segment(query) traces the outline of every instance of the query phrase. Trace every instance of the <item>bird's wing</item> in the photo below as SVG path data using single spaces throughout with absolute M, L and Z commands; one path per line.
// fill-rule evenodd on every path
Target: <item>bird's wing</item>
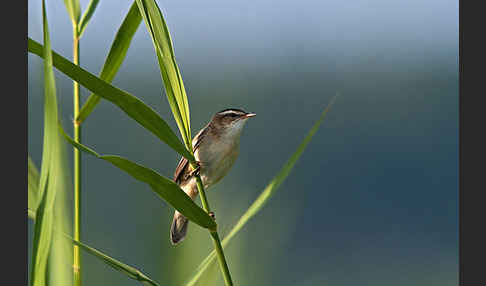
M 181 182 L 186 180 L 189 174 L 188 170 L 189 164 L 188 160 L 184 157 L 182 157 L 179 162 L 174 173 L 174 177 L 173 179 L 177 184 L 181 184 Z M 192 142 L 193 146 L 193 150 L 194 152 L 197 150 L 201 143 L 202 139 L 207 133 L 208 127 L 206 127 L 199 131 L 197 135 L 193 138 Z
M 182 174 L 185 173 L 186 170 L 188 165 L 188 160 L 184 157 L 182 157 L 179 162 L 177 166 L 175 171 L 173 180 L 175 181 L 179 186 L 181 182 L 183 178 L 182 179 Z

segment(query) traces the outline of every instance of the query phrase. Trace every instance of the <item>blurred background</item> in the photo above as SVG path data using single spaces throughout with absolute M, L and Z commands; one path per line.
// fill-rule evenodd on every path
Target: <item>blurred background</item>
M 235 285 L 458 285 L 458 1 L 396 1 L 374 0 L 322 1 L 184 1 L 158 0 L 168 23 L 190 104 L 193 135 L 208 122 L 213 113 L 225 108 L 234 107 L 257 113 L 257 117 L 248 122 L 241 139 L 240 157 L 230 173 L 207 194 L 224 236 L 293 152 L 333 96 L 340 94 L 326 119 L 289 177 L 266 206 L 229 245 L 226 254 Z M 214 247 L 206 231 L 191 223 L 186 241 L 174 248 L 170 243 L 168 231 L 174 209 L 157 197 L 148 187 L 106 162 L 93 157 L 83 156 L 82 241 L 120 260 L 138 268 L 162 285 L 180 285 L 193 273 L 200 262 Z M 83 142 L 100 153 L 121 155 L 171 177 L 179 159 L 176 153 L 109 102 L 103 100 L 83 125 Z M 166 99 L 152 42 L 142 21 L 113 84 L 138 97 L 153 108 L 178 132 Z M 99 74 L 114 37 L 133 1 L 101 1 L 81 40 L 81 66 L 94 74 Z M 41 161 L 43 116 L 43 63 L 39 57 L 28 54 L 28 152 L 39 168 Z M 47 11 L 53 50 L 72 60 L 72 28 L 63 1 L 48 1 Z M 89 255 L 83 253 L 84 285 L 135 285 L 139 284 Z M 56 70 L 57 95 L 64 127 L 72 135 L 72 81 Z M 41 1 L 28 1 L 28 36 L 42 44 Z M 224 285 L 217 264 L 203 285 Z M 34 225 L 29 220 L 29 265 Z M 81 88 L 83 103 L 90 91 Z M 83 11 L 89 3 L 81 0 Z

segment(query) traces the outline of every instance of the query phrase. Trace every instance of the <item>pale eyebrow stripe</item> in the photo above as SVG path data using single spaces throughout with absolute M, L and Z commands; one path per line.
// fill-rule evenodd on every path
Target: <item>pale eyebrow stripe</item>
M 231 110 L 230 110 L 220 113 L 221 115 L 234 114 L 240 115 L 242 113 L 240 112 L 235 111 Z

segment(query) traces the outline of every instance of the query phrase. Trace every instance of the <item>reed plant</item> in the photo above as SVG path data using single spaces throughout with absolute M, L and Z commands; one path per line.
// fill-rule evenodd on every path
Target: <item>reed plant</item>
M 217 260 L 226 286 L 239 283 L 232 280 L 224 249 L 229 243 L 264 206 L 285 180 L 323 121 L 334 99 L 329 103 L 296 150 L 226 236 L 221 241 L 217 223 L 209 214 L 210 205 L 200 178 L 196 176 L 202 208 L 190 199 L 176 183 L 152 169 L 120 156 L 100 154 L 81 142 L 81 126 L 94 110 L 101 99 L 111 102 L 142 127 L 153 134 L 177 153 L 186 158 L 194 169 L 196 164 L 192 147 L 192 135 L 189 103 L 180 71 L 177 63 L 170 33 L 160 8 L 154 0 L 138 0 L 134 1 L 119 28 L 114 39 L 101 71 L 98 76 L 80 67 L 80 40 L 95 11 L 99 1 L 91 1 L 82 15 L 78 0 L 64 0 L 73 28 L 73 61 L 68 60 L 51 49 L 46 6 L 42 0 L 43 45 L 28 37 L 28 51 L 44 59 L 44 138 L 40 173 L 29 156 L 28 161 L 28 217 L 34 220 L 33 254 L 31 264 L 30 285 L 82 285 L 82 263 L 80 250 L 94 256 L 130 278 L 153 285 L 160 285 L 139 270 L 83 243 L 80 228 L 83 208 L 80 199 L 82 181 L 81 170 L 81 153 L 90 155 L 107 162 L 150 187 L 152 191 L 194 223 L 207 230 L 214 244 L 214 249 L 187 280 L 186 285 L 193 285 L 203 277 L 209 267 Z M 125 58 L 133 37 L 143 20 L 152 41 L 167 99 L 180 134 L 181 140 L 160 115 L 137 97 L 111 84 Z M 70 137 L 64 130 L 58 111 L 53 67 L 73 80 L 74 112 L 74 136 Z M 68 234 L 70 227 L 64 197 L 69 187 L 61 178 L 68 178 L 64 147 L 66 142 L 74 147 L 73 183 L 74 189 L 73 222 L 73 235 Z M 80 84 L 92 93 L 83 104 L 80 99 Z M 64 269 L 55 272 L 51 269 Z

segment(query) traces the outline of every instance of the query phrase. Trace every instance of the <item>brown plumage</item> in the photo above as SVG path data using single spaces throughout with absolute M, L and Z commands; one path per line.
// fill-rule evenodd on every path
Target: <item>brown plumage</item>
M 174 173 L 174 177 L 173 179 L 177 184 L 181 185 L 181 183 L 186 181 L 189 177 L 189 173 L 190 175 L 188 160 L 184 157 L 182 157 L 179 162 Z M 200 145 L 204 137 L 208 132 L 211 128 L 209 123 L 207 126 L 198 132 L 198 133 L 193 139 L 192 143 L 193 147 L 193 151 L 196 152 L 196 151 Z
M 238 109 L 225 109 L 215 114 L 210 122 L 196 135 L 192 141 L 195 159 L 199 162 L 200 168 L 199 173 L 205 189 L 207 189 L 222 179 L 226 174 L 235 162 L 239 152 L 239 140 L 242 128 L 247 119 L 255 115 Z M 192 174 L 192 169 L 187 159 L 182 157 L 179 162 L 174 173 L 174 180 L 189 197 L 194 200 L 198 194 L 197 185 Z M 188 221 L 181 213 L 175 211 L 170 231 L 171 243 L 176 244 L 182 241 L 187 233 Z

